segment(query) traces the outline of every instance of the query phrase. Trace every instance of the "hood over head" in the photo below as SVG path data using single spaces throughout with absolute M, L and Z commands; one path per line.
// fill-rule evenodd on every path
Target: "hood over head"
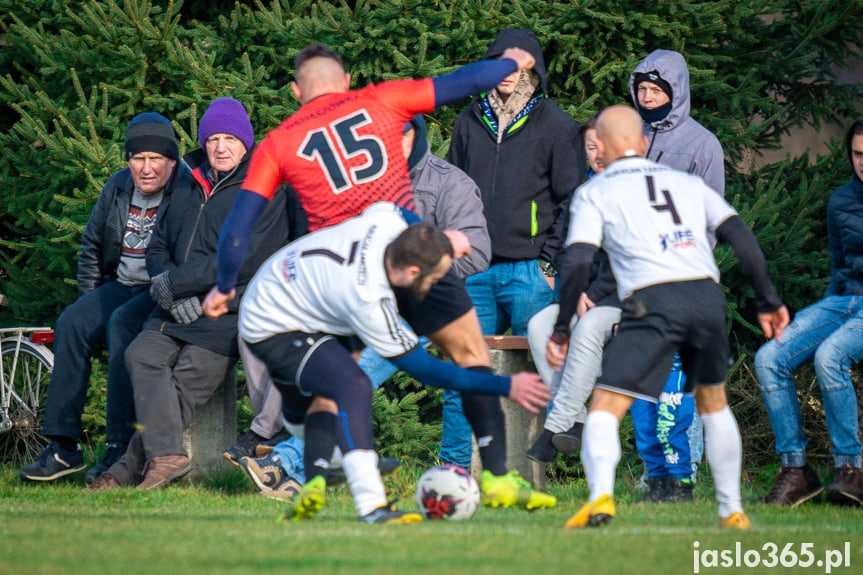
M 508 48 L 516 47 L 523 49 L 531 54 L 536 60 L 533 70 L 539 77 L 543 93 L 547 93 L 546 68 L 540 44 L 532 30 L 528 29 L 512 30 L 514 29 L 504 29 L 498 35 L 496 39 L 492 42 L 484 56 L 484 59 L 494 59 L 500 56 Z
M 632 99 L 636 109 L 639 109 L 636 87 L 636 77 L 642 78 L 643 74 L 654 73 L 671 87 L 672 93 L 671 110 L 663 119 L 653 123 L 652 126 L 656 128 L 664 127 L 670 129 L 679 125 L 689 116 L 691 106 L 688 68 L 685 60 L 681 54 L 675 51 L 663 50 L 656 50 L 647 55 L 631 74 L 630 79 L 630 88 Z
M 407 160 L 409 172 L 415 167 L 425 155 L 429 149 L 429 145 L 427 137 L 427 129 L 422 114 L 418 114 L 404 124 L 403 132 L 407 132 L 411 129 L 415 130 L 414 140 L 411 153 Z

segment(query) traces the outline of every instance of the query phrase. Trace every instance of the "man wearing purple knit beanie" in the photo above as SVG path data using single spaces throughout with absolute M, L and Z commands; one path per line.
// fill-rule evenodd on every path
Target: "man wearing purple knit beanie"
M 201 120 L 198 131 L 198 138 L 201 148 L 206 154 L 210 168 L 220 173 L 227 173 L 234 169 L 240 162 L 248 151 L 254 147 L 255 142 L 253 129 L 245 109 L 240 102 L 232 98 L 225 97 L 213 101 L 204 114 Z
M 217 272 L 216 258 L 219 234 L 245 178 L 255 143 L 253 129 L 242 103 L 230 98 L 220 98 L 211 103 L 201 120 L 198 132 L 200 147 L 186 154 L 183 159 L 198 186 L 175 199 L 159 222 L 147 255 L 147 267 L 152 279 L 150 294 L 157 304 L 140 333 L 127 349 L 126 362 L 134 391 L 136 413 L 140 431 L 130 441 L 125 457 L 96 479 L 91 489 L 98 491 L 135 484 L 140 491 L 159 488 L 183 476 L 193 468 L 183 445 L 183 430 L 191 423 L 196 409 L 210 398 L 233 371 L 237 357 L 237 307 L 215 321 L 202 315 L 201 301 L 216 280 Z M 262 262 L 290 239 L 286 194 L 281 194 L 255 227 L 253 246 L 243 263 L 243 289 Z

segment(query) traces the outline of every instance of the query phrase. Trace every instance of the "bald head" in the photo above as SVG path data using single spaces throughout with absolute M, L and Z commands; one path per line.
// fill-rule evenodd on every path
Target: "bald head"
M 599 143 L 600 156 L 603 162 L 607 166 L 620 158 L 632 156 L 644 156 L 647 148 L 647 140 L 643 133 L 642 120 L 638 113 L 631 106 L 617 105 L 608 108 L 599 115 L 596 126 Z
M 301 103 L 305 103 L 321 95 L 329 93 L 343 93 L 348 91 L 350 87 L 350 75 L 345 73 L 341 60 L 337 54 L 328 47 L 320 45 L 311 45 L 300 52 L 296 60 L 296 81 L 291 84 L 292 91 Z

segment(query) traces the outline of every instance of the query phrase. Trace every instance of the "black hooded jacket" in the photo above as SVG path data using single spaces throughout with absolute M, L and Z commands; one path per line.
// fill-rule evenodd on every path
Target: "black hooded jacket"
M 578 138 L 579 126 L 546 95 L 546 69 L 540 45 L 532 30 L 505 30 L 500 33 L 485 55 L 485 59 L 498 58 L 508 47 L 519 47 L 531 53 L 537 61 L 533 69 L 541 80 L 528 113 L 511 124 L 498 145 L 496 135 L 483 113 L 482 103 L 486 95 L 481 93 L 455 121 L 448 157 L 448 161 L 465 171 L 479 186 L 492 245 L 492 263 L 540 258 L 553 263 L 564 242 L 563 227 L 569 196 L 587 177 L 586 163 Z

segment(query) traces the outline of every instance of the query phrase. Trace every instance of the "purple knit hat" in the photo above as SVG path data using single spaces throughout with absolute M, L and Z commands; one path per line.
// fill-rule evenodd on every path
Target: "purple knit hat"
M 247 151 L 251 150 L 255 143 L 253 129 L 246 111 L 242 104 L 233 98 L 226 97 L 214 100 L 209 106 L 202 118 L 198 129 L 199 143 L 202 149 L 206 149 L 205 145 L 208 138 L 214 134 L 221 133 L 231 134 L 243 142 Z

